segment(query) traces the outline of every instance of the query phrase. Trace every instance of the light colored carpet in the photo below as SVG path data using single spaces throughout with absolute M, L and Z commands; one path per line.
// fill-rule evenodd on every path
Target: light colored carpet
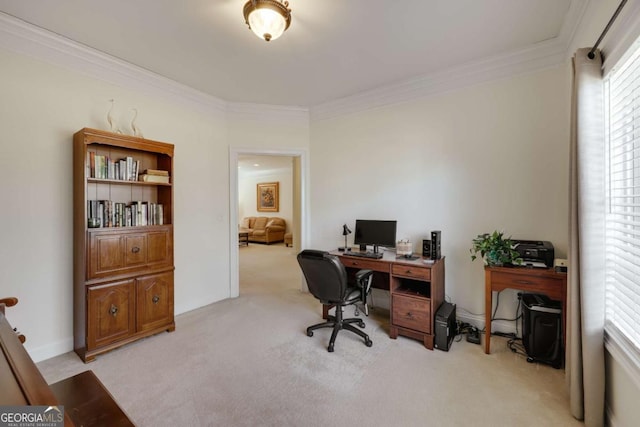
M 176 331 L 147 338 L 98 357 L 96 361 L 86 365 L 72 352 L 38 363 L 39 367 L 49 384 L 88 369 L 93 370 L 136 424 L 140 426 L 435 426 L 578 426 L 582 424 L 571 417 L 564 385 L 564 371 L 541 365 L 527 363 L 523 357 L 510 352 L 502 338 L 493 338 L 491 355 L 485 355 L 481 346 L 464 342 L 454 342 L 449 352 L 427 350 L 417 341 L 401 337 L 392 341 L 388 335 L 389 323 L 387 310 L 375 308 L 365 322 L 374 347 L 368 348 L 359 337 L 346 331 L 339 332 L 334 353 L 326 352 L 330 329 L 318 330 L 311 339 L 305 335 L 306 326 L 322 321 L 320 305 L 312 296 L 300 291 L 300 274 L 293 249 L 284 245 L 240 247 L 240 297 L 216 303 L 176 317 Z

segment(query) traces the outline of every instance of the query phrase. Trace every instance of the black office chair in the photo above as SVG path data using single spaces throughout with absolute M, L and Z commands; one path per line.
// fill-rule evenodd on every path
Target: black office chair
M 329 316 L 328 321 L 308 327 L 306 332 L 309 337 L 313 337 L 313 330 L 320 328 L 334 328 L 328 346 L 328 352 L 333 352 L 336 336 L 341 329 L 349 330 L 364 338 L 366 346 L 371 347 L 372 342 L 367 334 L 351 325 L 355 323 L 362 328 L 366 327 L 364 321 L 358 318 L 343 319 L 343 310 L 346 305 L 353 305 L 361 302 L 366 306 L 364 311 L 368 314 L 366 303 L 367 296 L 370 291 L 373 271 L 369 270 L 361 270 L 356 273 L 356 286 L 350 286 L 345 268 L 338 257 L 327 252 L 315 250 L 304 250 L 298 254 L 297 259 L 304 275 L 310 292 L 323 304 L 335 306 L 335 316 Z

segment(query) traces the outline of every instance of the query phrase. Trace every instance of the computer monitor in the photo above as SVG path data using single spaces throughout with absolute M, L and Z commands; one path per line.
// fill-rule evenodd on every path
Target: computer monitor
M 396 231 L 397 221 L 393 220 L 365 220 L 357 219 L 355 227 L 354 244 L 359 244 L 361 250 L 366 249 L 366 245 L 373 245 L 375 254 L 378 252 L 378 246 L 395 247 L 396 241 Z

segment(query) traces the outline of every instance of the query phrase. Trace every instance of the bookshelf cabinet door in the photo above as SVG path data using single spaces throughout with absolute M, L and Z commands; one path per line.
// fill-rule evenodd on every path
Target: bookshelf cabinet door
M 173 265 L 172 252 L 173 254 L 172 246 L 171 229 L 168 227 L 158 231 L 149 232 L 147 236 L 147 241 L 148 245 L 147 254 L 148 258 L 147 261 L 150 266 L 168 266 Z
M 92 349 L 109 344 L 128 337 L 135 332 L 134 314 L 135 312 L 134 283 L 133 279 L 89 288 L 87 294 L 88 311 L 87 316 L 87 348 Z
M 137 330 L 140 331 L 162 327 L 172 323 L 174 318 L 173 313 L 174 302 L 173 279 L 173 272 L 167 272 L 165 273 L 155 274 L 141 277 L 137 279 L 136 287 L 137 309 Z
M 146 264 L 147 252 L 147 235 L 143 233 L 129 233 L 123 234 L 124 242 L 124 248 L 125 266 L 128 268 L 132 267 L 143 266 Z
M 125 267 L 123 252 L 122 240 L 120 234 L 91 234 L 89 253 L 90 265 L 88 278 L 94 278 L 108 275 Z

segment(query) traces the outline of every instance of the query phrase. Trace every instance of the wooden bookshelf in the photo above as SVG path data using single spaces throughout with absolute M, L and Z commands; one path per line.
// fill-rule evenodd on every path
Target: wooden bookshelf
M 74 134 L 74 349 L 84 362 L 92 361 L 97 355 L 144 337 L 161 332 L 175 330 L 174 314 L 173 199 L 173 145 L 141 138 L 92 129 L 85 128 Z M 90 158 L 101 156 L 113 163 L 128 158 L 138 164 L 138 175 L 131 168 L 129 179 L 117 179 L 111 175 L 107 178 L 97 178 Z M 170 179 L 169 183 L 137 181 L 137 176 L 147 169 L 166 171 Z M 128 207 L 137 218 L 126 223 L 124 212 Z M 99 221 L 89 221 L 99 215 Z M 144 217 L 142 206 L 146 206 Z

